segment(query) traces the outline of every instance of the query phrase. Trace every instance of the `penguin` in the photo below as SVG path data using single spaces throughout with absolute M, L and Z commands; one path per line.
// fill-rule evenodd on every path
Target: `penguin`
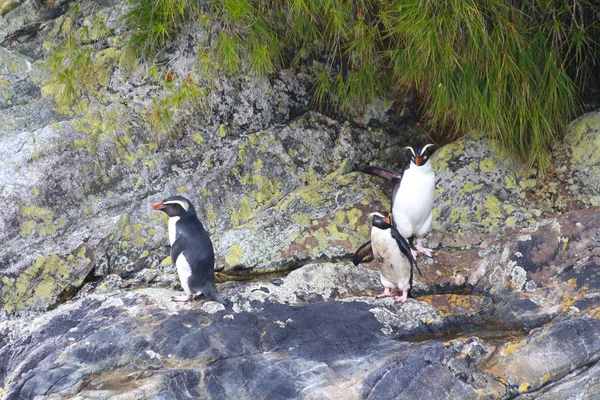
M 392 224 L 392 215 L 387 212 L 376 212 L 368 215 L 372 216 L 371 241 L 364 244 L 355 252 L 353 259 L 354 266 L 366 260 L 364 259 L 372 253 L 375 259 L 375 265 L 368 267 L 378 271 L 382 285 L 384 286 L 384 292 L 377 297 L 390 296 L 392 290 L 397 287 L 403 295 L 394 297 L 396 301 L 403 303 L 407 300 L 412 283 L 414 267 L 421 274 L 407 240 L 404 238 Z
M 219 303 L 226 304 L 218 292 L 214 282 L 214 249 L 208 234 L 197 217 L 195 209 L 189 200 L 181 196 L 173 196 L 153 204 L 151 209 L 163 211 L 169 216 L 168 225 L 168 234 L 171 247 L 171 260 L 176 265 L 179 278 L 186 295 L 173 297 L 173 301 L 186 302 L 201 294 L 206 296 Z
M 382 167 L 370 166 L 362 170 L 362 172 L 390 180 L 395 184 L 391 200 L 391 212 L 394 217 L 394 225 L 401 235 L 408 239 L 414 236 L 414 244 L 415 250 L 411 250 L 415 259 L 418 253 L 422 253 L 428 257 L 433 257 L 433 250 L 423 247 L 422 241 L 431 228 L 435 185 L 435 173 L 431 165 L 428 161 L 434 150 L 434 144 L 428 144 L 404 148 L 411 151 L 411 159 L 407 166 L 402 174 Z

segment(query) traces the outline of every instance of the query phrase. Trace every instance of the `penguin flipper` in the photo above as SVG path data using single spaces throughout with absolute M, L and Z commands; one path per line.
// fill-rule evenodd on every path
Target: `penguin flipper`
M 381 167 L 375 166 L 370 166 L 360 170 L 364 173 L 380 177 L 393 182 L 397 182 L 401 180 L 402 175 L 392 170 Z
M 353 263 L 356 267 L 358 265 L 370 256 L 373 256 L 373 252 L 371 244 L 371 240 L 358 248 L 353 257 Z
M 171 261 L 174 265 L 175 264 L 177 259 L 182 252 L 184 251 L 186 246 L 185 239 L 183 236 L 178 236 L 171 247 Z
M 412 253 L 410 246 L 408 242 L 399 232 L 393 225 L 391 228 L 391 235 L 398 245 L 399 248 L 403 255 L 406 256 L 410 263 L 412 268 L 416 268 L 422 278 L 422 274 Z

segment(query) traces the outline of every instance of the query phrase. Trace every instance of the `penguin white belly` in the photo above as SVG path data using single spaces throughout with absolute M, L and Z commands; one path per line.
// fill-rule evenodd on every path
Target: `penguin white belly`
M 190 294 L 192 293 L 189 286 L 189 278 L 192 274 L 191 268 L 183 252 L 177 258 L 175 265 L 176 265 L 179 278 L 181 285 L 186 293 Z
M 411 166 L 404 174 L 394 200 L 392 207 L 392 211 L 394 224 L 403 237 L 408 238 L 416 235 L 420 237 L 424 236 L 429 230 L 431 226 L 435 184 L 435 174 L 430 164 L 419 167 Z
M 408 259 L 402 253 L 395 239 L 391 235 L 390 229 L 384 230 L 373 227 L 371 233 L 371 240 L 373 252 L 376 260 L 382 259 L 379 270 L 381 283 L 386 287 L 394 288 L 397 287 L 401 290 L 408 290 L 410 287 L 410 281 L 411 265 Z
M 177 237 L 176 233 L 176 225 L 177 221 L 179 221 L 180 217 L 176 216 L 177 217 L 170 217 L 168 221 L 168 232 L 170 245 L 172 246 L 175 241 Z

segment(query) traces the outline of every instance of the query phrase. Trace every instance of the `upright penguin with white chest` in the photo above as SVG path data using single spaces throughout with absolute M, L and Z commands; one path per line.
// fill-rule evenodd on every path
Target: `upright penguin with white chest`
M 414 237 L 414 244 L 416 251 L 412 251 L 415 258 L 419 252 L 429 257 L 433 256 L 433 250 L 423 247 L 422 240 L 427 234 L 431 228 L 435 185 L 435 173 L 431 165 L 428 161 L 434 150 L 432 144 L 405 147 L 411 151 L 411 159 L 403 174 L 384 168 L 375 166 L 369 166 L 361 171 L 365 173 L 378 176 L 392 181 L 395 185 L 393 191 L 391 201 L 391 210 L 394 217 L 394 225 L 401 235 L 406 238 Z
M 392 224 L 392 215 L 386 212 L 376 212 L 369 215 L 373 217 L 371 232 L 371 241 L 361 246 L 356 252 L 353 258 L 353 263 L 357 265 L 372 252 L 375 259 L 374 264 L 368 267 L 379 272 L 380 280 L 385 289 L 381 296 L 389 296 L 392 290 L 397 288 L 402 292 L 402 296 L 395 296 L 395 300 L 402 303 L 406 301 L 412 284 L 413 274 L 413 268 L 418 268 L 407 241 Z
M 153 204 L 151 209 L 163 211 L 169 216 L 168 227 L 169 241 L 171 245 L 171 260 L 176 265 L 179 278 L 186 295 L 174 297 L 172 301 L 190 301 L 196 296 L 202 294 L 222 304 L 227 304 L 217 291 L 214 281 L 214 252 L 212 243 L 205 229 L 197 217 L 194 207 L 189 200 L 181 196 L 173 196 Z

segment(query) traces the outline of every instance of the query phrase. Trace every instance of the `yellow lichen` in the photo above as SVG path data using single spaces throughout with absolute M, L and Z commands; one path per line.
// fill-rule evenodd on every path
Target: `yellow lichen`
M 464 193 L 470 193 L 480 189 L 483 187 L 483 184 L 475 184 L 474 182 L 470 181 L 469 181 L 465 183 L 461 190 Z
M 524 346 L 524 342 L 512 342 L 504 345 L 502 352 L 505 356 L 510 356 L 510 355 L 515 353 L 518 349 Z
M 502 217 L 502 213 L 500 209 L 500 205 L 501 205 L 500 201 L 494 195 L 490 194 L 489 193 L 486 197 L 485 202 L 485 208 L 487 212 L 490 216 L 495 218 L 497 219 L 501 217 Z
M 522 383 L 519 387 L 519 392 L 521 392 L 522 393 L 527 391 L 532 386 L 528 383 Z
M 225 259 L 226 263 L 231 266 L 234 266 L 239 265 L 239 258 L 243 255 L 243 251 L 242 249 L 238 244 L 234 244 L 229 248 L 229 252 Z
M 480 162 L 479 167 L 482 172 L 491 172 L 495 170 L 496 166 L 494 161 L 490 158 L 485 158 Z
M 22 236 L 26 236 L 32 233 L 32 232 L 36 227 L 37 225 L 35 221 L 31 220 L 27 220 L 22 223 L 22 225 L 21 232 Z
M 220 138 L 224 138 L 227 134 L 226 129 L 224 124 L 220 124 L 219 128 L 218 128 L 216 133 Z

